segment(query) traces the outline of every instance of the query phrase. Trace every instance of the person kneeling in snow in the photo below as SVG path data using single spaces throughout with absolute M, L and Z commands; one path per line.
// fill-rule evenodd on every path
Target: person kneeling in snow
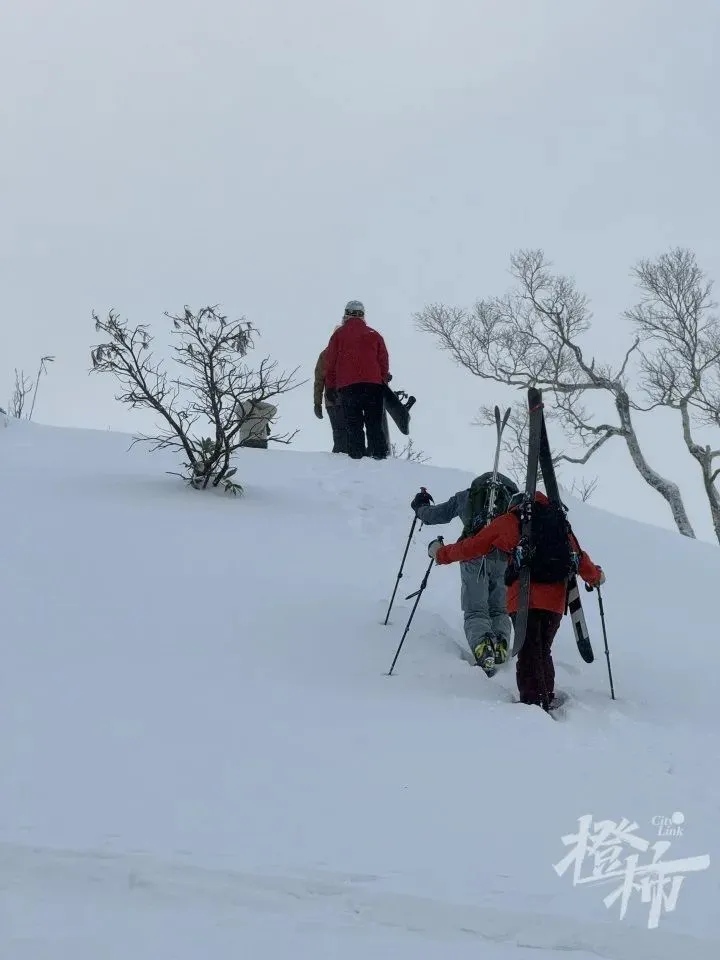
M 548 709 L 554 697 L 555 673 L 551 648 L 566 609 L 567 579 L 576 570 L 587 584 L 595 588 L 605 582 L 605 574 L 580 547 L 566 519 L 563 508 L 552 505 L 544 493 L 536 492 L 533 511 L 534 555 L 529 565 L 531 573 L 528 620 L 525 641 L 518 655 L 516 675 L 520 701 Z M 505 581 L 507 588 L 507 608 L 514 623 L 519 604 L 520 583 L 514 554 L 521 541 L 520 510 L 523 498 L 521 493 L 512 498 L 508 511 L 495 519 L 474 536 L 446 546 L 438 538 L 428 545 L 428 555 L 441 565 L 457 562 L 465 562 L 497 550 L 509 555 Z M 568 569 L 558 577 L 557 565 L 565 551 Z

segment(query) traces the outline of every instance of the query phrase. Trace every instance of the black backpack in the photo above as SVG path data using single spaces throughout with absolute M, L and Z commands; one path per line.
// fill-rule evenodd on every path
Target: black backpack
M 487 472 L 477 477 L 472 483 L 469 490 L 468 505 L 462 517 L 464 525 L 460 540 L 477 534 L 488 522 L 488 512 L 493 476 L 493 472 Z M 518 487 L 510 478 L 498 473 L 495 500 L 493 507 L 493 518 L 507 512 L 512 496 L 518 493 Z
M 569 537 L 572 531 L 563 506 L 552 502 L 542 503 L 535 501 L 532 505 L 532 541 L 527 562 L 530 569 L 531 581 L 538 583 L 562 583 L 577 571 L 577 557 L 570 543 Z M 521 524 L 520 515 L 516 514 L 519 524 Z

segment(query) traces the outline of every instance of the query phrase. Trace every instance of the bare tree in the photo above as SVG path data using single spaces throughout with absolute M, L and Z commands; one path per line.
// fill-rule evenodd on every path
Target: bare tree
M 582 452 L 577 457 L 565 452 L 561 459 L 583 465 L 612 437 L 623 437 L 634 465 L 647 484 L 666 500 L 678 530 L 687 537 L 695 537 L 679 487 L 652 468 L 643 454 L 633 421 L 633 407 L 627 381 L 628 364 L 639 349 L 640 339 L 635 338 L 617 365 L 605 365 L 586 355 L 580 342 L 592 319 L 589 304 L 570 279 L 552 272 L 541 251 L 521 251 L 511 259 L 511 272 L 518 284 L 514 290 L 505 296 L 478 301 L 472 310 L 431 304 L 415 317 L 418 328 L 433 335 L 458 363 L 481 378 L 525 389 L 533 385 L 551 393 L 556 401 L 558 415 L 570 437 L 580 445 Z M 602 392 L 611 398 L 617 415 L 617 423 L 598 422 L 580 401 L 587 392 Z
M 17 419 L 24 419 L 27 400 L 31 393 L 34 385 L 33 381 L 26 376 L 23 370 L 18 371 L 16 367 L 15 372 L 15 382 L 13 392 L 9 402 L 9 411 L 11 416 Z
M 585 478 L 579 479 L 573 478 L 569 491 L 570 494 L 583 502 L 588 502 L 592 497 L 598 487 L 599 478 L 596 476 L 591 479 Z
M 231 459 L 236 450 L 246 444 L 248 429 L 258 422 L 265 424 L 261 416 L 267 401 L 301 385 L 295 382 L 296 371 L 278 373 L 276 363 L 265 357 L 256 369 L 249 367 L 244 358 L 254 346 L 255 329 L 245 320 L 230 321 L 214 307 L 207 306 L 194 313 L 187 306 L 181 315 L 164 314 L 172 321 L 175 343 L 172 347 L 179 375 L 170 380 L 161 362 L 155 360 L 151 350 L 152 338 L 145 323 L 132 328 L 112 310 L 103 321 L 93 312 L 96 330 L 109 338 L 91 350 L 92 371 L 115 374 L 124 389 L 116 398 L 132 408 L 147 408 L 157 413 L 161 425 L 156 436 L 137 436 L 133 442 L 150 442 L 153 449 L 175 449 L 185 454 L 184 477 L 194 488 L 219 487 L 236 494 L 243 489 L 232 480 L 237 468 L 231 466 Z M 291 434 L 269 435 L 268 440 L 288 444 L 297 431 Z M 209 435 L 193 433 L 196 424 L 210 427 Z
M 501 449 L 510 462 L 510 474 L 521 486 L 526 474 L 529 425 L 529 417 L 526 405 L 520 403 L 512 404 L 511 413 L 502 436 Z M 573 479 L 569 492 L 584 502 L 588 501 L 597 488 L 598 477 L 591 481 Z M 478 415 L 472 423 L 476 425 L 495 427 L 496 422 L 493 406 L 484 405 L 480 410 Z M 561 480 L 561 467 L 566 454 L 556 451 L 551 457 Z M 551 410 L 545 410 L 545 421 L 558 420 L 557 414 Z
M 399 459 L 405 459 L 409 461 L 421 463 L 427 463 L 431 458 L 422 451 L 416 448 L 413 440 L 409 439 L 407 443 L 401 447 L 394 443 L 390 443 L 390 456 Z
M 31 420 L 34 412 L 40 380 L 43 374 L 47 372 L 47 364 L 54 361 L 54 357 L 48 355 L 42 357 L 40 363 L 37 374 L 34 380 L 26 376 L 23 370 L 15 370 L 15 384 L 12 397 L 9 403 L 10 415 L 17 419 L 24 419 Z M 30 410 L 26 412 L 27 400 L 32 395 Z
M 643 341 L 642 362 L 643 388 L 650 402 L 649 410 L 661 406 L 679 411 L 681 419 L 683 440 L 690 454 L 699 466 L 716 536 L 720 542 L 720 495 L 716 483 L 720 470 L 715 466 L 720 450 L 697 442 L 694 431 L 698 423 L 718 423 L 717 371 L 720 360 L 720 326 L 712 297 L 712 284 L 698 265 L 694 253 L 678 248 L 653 260 L 642 260 L 633 271 L 643 295 L 642 300 L 625 315 L 633 323 Z

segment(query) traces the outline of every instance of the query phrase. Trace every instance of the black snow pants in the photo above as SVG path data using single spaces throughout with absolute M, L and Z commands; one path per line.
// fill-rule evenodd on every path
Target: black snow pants
M 554 695 L 555 672 L 551 649 L 553 641 L 562 621 L 562 615 L 550 611 L 531 609 L 528 615 L 526 638 L 517 658 L 516 679 L 521 703 L 549 707 Z M 513 623 L 516 615 L 512 615 Z
M 384 393 L 382 384 L 356 383 L 340 389 L 339 393 L 344 411 L 348 438 L 348 452 L 351 458 L 359 459 L 366 455 L 378 459 L 385 459 L 389 453 L 383 429 Z

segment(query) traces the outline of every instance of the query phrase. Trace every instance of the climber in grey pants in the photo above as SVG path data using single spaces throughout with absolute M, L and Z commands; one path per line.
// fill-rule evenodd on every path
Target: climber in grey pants
M 483 573 L 483 560 L 479 559 L 460 563 L 461 585 L 461 608 L 463 612 L 465 636 L 471 652 L 477 657 L 476 648 L 489 638 L 504 641 L 506 648 L 510 645 L 511 621 L 506 611 L 506 591 L 504 577 L 508 556 L 494 549 L 485 559 L 485 569 Z M 456 493 L 445 502 L 433 506 L 430 496 L 425 492 L 417 495 L 411 505 L 420 521 L 426 525 L 447 524 L 457 517 L 463 521 L 464 530 L 472 524 L 470 494 L 468 489 Z
M 483 639 L 489 635 L 504 640 L 509 645 L 511 630 L 511 622 L 506 610 L 506 589 L 504 578 L 508 556 L 495 549 L 486 559 L 485 569 L 487 574 L 483 576 L 481 559 L 460 563 L 461 587 L 461 608 L 463 612 L 465 636 L 472 653 Z

